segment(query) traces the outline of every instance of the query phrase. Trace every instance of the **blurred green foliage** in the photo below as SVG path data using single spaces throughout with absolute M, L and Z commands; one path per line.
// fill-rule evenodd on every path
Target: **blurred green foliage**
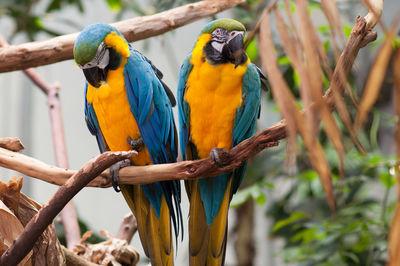
M 363 155 L 352 149 L 346 153 L 345 158 L 346 165 L 345 178 L 341 180 L 337 178 L 337 169 L 335 152 L 331 146 L 327 144 L 324 148 L 332 167 L 335 178 L 334 182 L 338 207 L 335 214 L 330 213 L 320 181 L 316 172 L 310 169 L 308 159 L 302 156 L 298 158 L 299 174 L 286 178 L 291 180 L 292 184 L 288 190 L 270 207 L 267 214 L 276 223 L 270 233 L 276 237 L 281 237 L 285 239 L 285 245 L 281 255 L 287 263 L 300 263 L 306 265 L 384 265 L 387 257 L 387 239 L 391 217 L 395 204 L 394 194 L 391 189 L 395 184 L 394 170 L 395 158 L 384 156 L 378 152 L 369 152 Z M 275 178 L 285 178 L 281 175 Z M 302 147 L 300 153 L 305 152 Z

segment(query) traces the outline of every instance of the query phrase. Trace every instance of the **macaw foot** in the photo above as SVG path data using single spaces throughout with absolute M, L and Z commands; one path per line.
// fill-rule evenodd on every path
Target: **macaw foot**
M 136 150 L 138 152 L 141 150 L 144 145 L 143 141 L 141 137 L 135 140 L 130 137 L 127 137 L 127 141 L 133 150 Z
M 110 167 L 110 176 L 111 182 L 113 187 L 116 192 L 120 192 L 118 181 L 119 175 L 119 170 L 125 167 L 130 165 L 131 163 L 129 159 L 125 159 L 114 164 Z
M 222 167 L 225 166 L 227 160 L 229 155 L 229 151 L 225 148 L 213 148 L 210 153 L 210 156 L 213 160 L 218 166 L 218 167 Z

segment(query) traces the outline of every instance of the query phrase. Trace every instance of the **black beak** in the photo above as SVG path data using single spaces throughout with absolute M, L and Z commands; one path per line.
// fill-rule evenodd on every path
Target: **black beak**
M 238 34 L 231 40 L 227 44 L 229 51 L 231 62 L 235 64 L 235 68 L 239 65 L 244 64 L 247 60 L 247 56 L 245 52 L 244 45 L 244 38 L 242 34 Z
M 101 86 L 101 82 L 106 80 L 107 74 L 107 70 L 96 67 L 92 67 L 92 68 L 83 69 L 84 74 L 88 82 L 93 86 L 97 88 Z

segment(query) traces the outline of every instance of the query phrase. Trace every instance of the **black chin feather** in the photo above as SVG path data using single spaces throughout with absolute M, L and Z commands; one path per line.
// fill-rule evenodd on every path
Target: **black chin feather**
M 108 48 L 109 50 L 109 56 L 110 60 L 109 63 L 106 68 L 108 68 L 108 70 L 114 70 L 118 68 L 121 62 L 122 57 L 120 56 L 122 55 L 118 54 L 114 48 Z
M 227 63 L 231 63 L 235 65 L 235 69 L 238 65 L 244 64 L 247 60 L 247 56 L 244 50 L 242 51 L 231 51 L 227 45 L 224 45 L 224 46 L 221 52 L 220 52 L 214 48 L 211 44 L 212 41 L 210 41 L 204 46 L 203 51 L 207 60 L 211 65 L 215 65 Z M 239 54 L 241 55 L 233 55 L 235 54 L 232 54 L 237 52 L 241 53 Z

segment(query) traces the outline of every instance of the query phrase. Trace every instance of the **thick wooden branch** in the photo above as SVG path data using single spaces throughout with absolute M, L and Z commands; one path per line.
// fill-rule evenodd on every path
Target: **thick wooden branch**
M 135 41 L 159 35 L 203 18 L 208 17 L 244 2 L 244 0 L 205 0 L 200 2 L 189 4 L 150 16 L 137 17 L 112 24 L 124 35 L 129 42 Z M 75 33 L 57 37 L 44 41 L 27 43 L 5 47 L 0 49 L 0 72 L 7 72 L 45 65 L 74 58 L 72 51 L 75 39 L 79 33 Z
M 20 261 L 32 248 L 37 239 L 56 216 L 71 199 L 94 178 L 111 165 L 121 160 L 129 158 L 138 153 L 134 151 L 130 151 L 126 152 L 107 152 L 100 155 L 87 163 L 68 180 L 64 185 L 59 188 L 53 196 L 28 223 L 25 227 L 24 230 L 4 254 L 0 257 L 0 265 L 17 265 Z

